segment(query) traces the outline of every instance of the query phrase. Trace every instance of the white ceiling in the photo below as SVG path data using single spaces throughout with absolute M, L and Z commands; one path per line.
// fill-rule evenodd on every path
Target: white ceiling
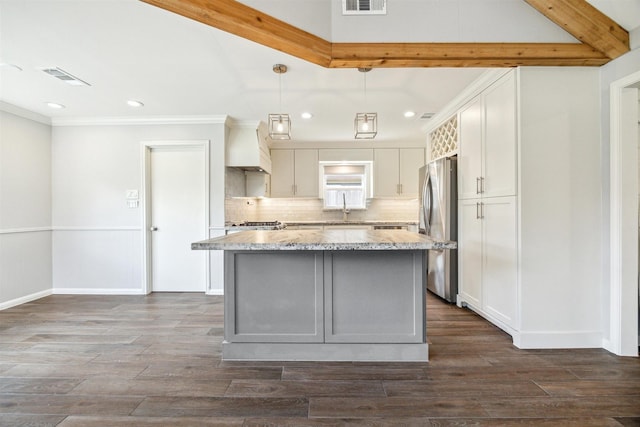
M 465 87 L 482 74 L 483 69 L 446 69 L 440 68 L 376 69 L 367 74 L 367 91 L 365 100 L 363 74 L 351 69 L 326 69 L 135 0 L 0 0 L 0 63 L 17 65 L 22 71 L 6 65 L 0 68 L 0 100 L 57 120 L 124 117 L 211 116 L 228 115 L 238 120 L 266 120 L 268 112 L 279 112 L 278 76 L 271 70 L 274 63 L 284 63 L 290 71 L 282 77 L 282 109 L 292 115 L 294 139 L 300 141 L 352 140 L 353 118 L 357 111 L 376 111 L 379 115 L 379 140 L 393 141 L 424 140 L 425 119 L 417 118 L 424 113 L 437 112 Z M 390 0 L 386 18 L 342 17 L 338 0 L 242 0 L 247 4 L 331 41 L 377 42 L 394 41 L 520 41 L 571 42 L 575 40 L 521 0 Z M 589 1 L 629 30 L 640 26 L 640 0 Z M 89 87 L 69 86 L 42 72 L 45 67 L 59 67 L 90 83 Z M 136 110 L 126 105 L 128 99 L 139 99 L 146 105 Z M 66 108 L 54 111 L 45 105 L 49 101 L 65 104 Z M 406 120 L 402 114 L 409 109 L 415 111 L 418 117 Z M 311 121 L 299 118 L 303 110 L 313 113 Z

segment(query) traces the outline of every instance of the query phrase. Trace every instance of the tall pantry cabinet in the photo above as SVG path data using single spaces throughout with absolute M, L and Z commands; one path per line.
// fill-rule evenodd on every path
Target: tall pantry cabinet
M 512 335 L 514 344 L 521 348 L 572 348 L 599 347 L 603 345 L 602 307 L 608 303 L 607 293 L 603 291 L 603 214 L 606 210 L 602 193 L 603 168 L 600 138 L 601 133 L 599 71 L 590 67 L 522 67 L 507 71 L 497 71 L 477 86 L 450 109 L 456 112 L 458 120 L 459 226 L 458 234 L 459 280 L 458 304 L 468 306 Z
M 459 292 L 461 301 L 481 312 L 506 330 L 516 327 L 517 287 L 517 252 L 516 155 L 517 141 L 516 90 L 515 73 L 508 73 L 464 106 L 459 113 L 458 195 L 459 199 Z

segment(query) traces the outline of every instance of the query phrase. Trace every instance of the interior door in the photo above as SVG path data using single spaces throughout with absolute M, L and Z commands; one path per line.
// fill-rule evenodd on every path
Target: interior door
M 150 157 L 150 209 L 151 284 L 152 291 L 177 292 L 204 292 L 206 288 L 206 251 L 191 251 L 191 243 L 206 238 L 205 196 L 206 159 L 204 146 L 168 146 L 151 148 Z

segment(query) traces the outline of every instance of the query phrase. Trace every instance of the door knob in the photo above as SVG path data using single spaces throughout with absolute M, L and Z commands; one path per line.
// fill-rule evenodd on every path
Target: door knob
M 156 227 L 152 226 L 151 228 L 150 226 L 150 231 L 157 231 L 158 229 L 158 227 Z

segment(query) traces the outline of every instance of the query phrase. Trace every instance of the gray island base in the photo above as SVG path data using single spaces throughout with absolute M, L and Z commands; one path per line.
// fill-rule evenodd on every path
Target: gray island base
M 192 244 L 192 249 L 225 250 L 225 298 L 223 360 L 324 361 L 428 361 L 428 344 L 426 338 L 426 307 L 425 302 L 426 278 L 425 251 L 431 249 L 455 249 L 455 242 L 438 242 L 419 234 L 401 230 L 294 230 L 246 231 Z

